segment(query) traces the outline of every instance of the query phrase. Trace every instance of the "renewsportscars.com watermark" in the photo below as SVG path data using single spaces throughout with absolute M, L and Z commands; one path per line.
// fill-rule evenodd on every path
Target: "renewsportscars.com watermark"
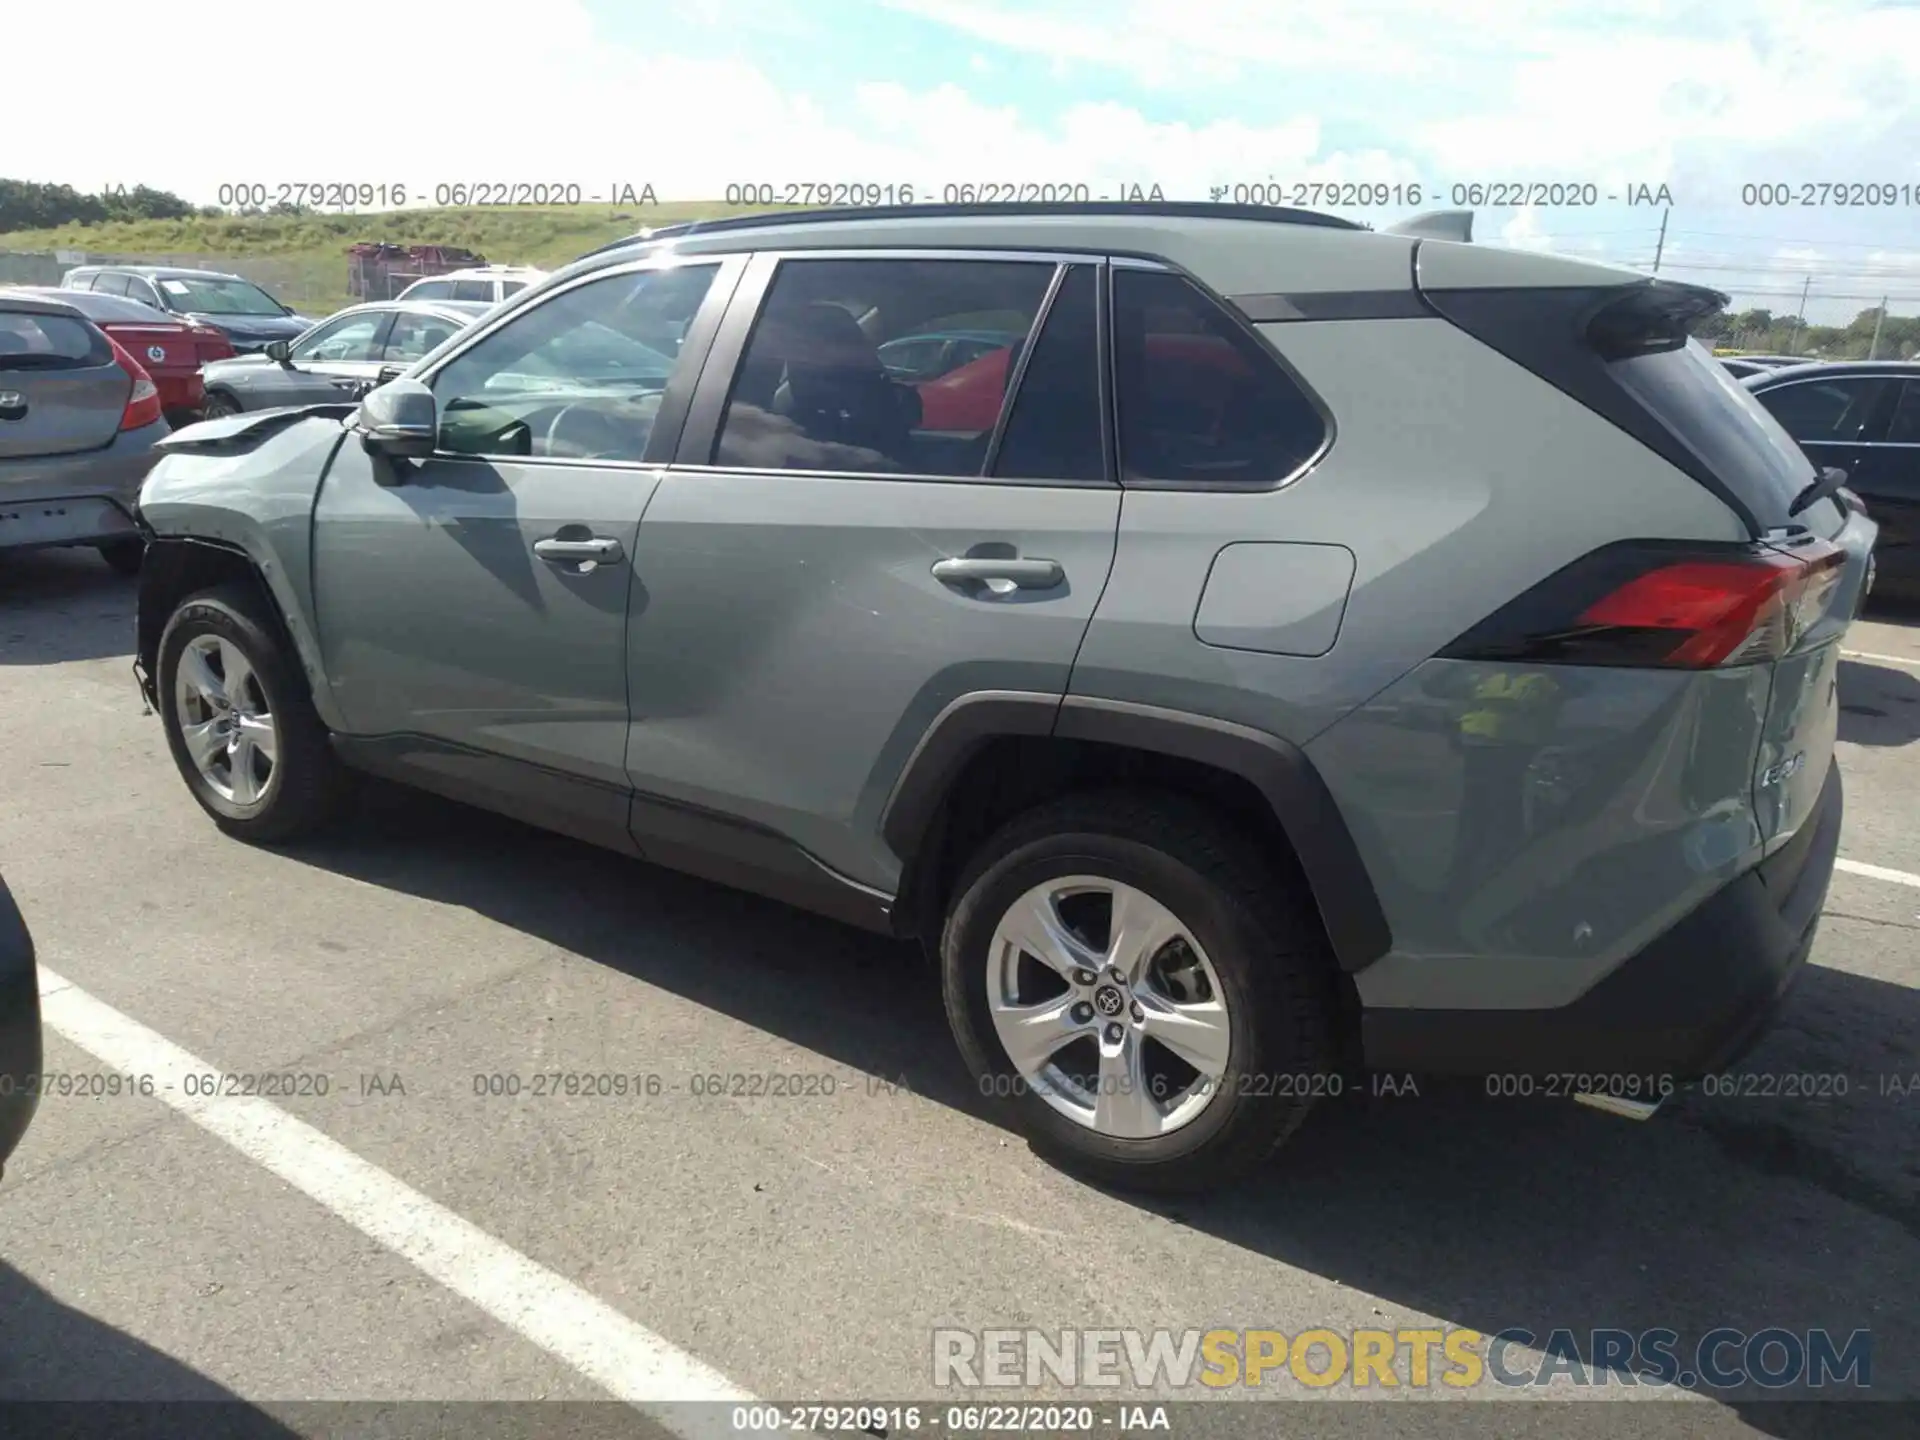
M 1318 1389 L 1473 1388 L 1489 1383 L 1506 1387 L 1665 1386 L 1684 1389 L 1871 1387 L 1872 1338 L 1869 1330 L 1852 1330 L 1843 1339 L 1826 1330 L 1714 1328 L 1687 1345 L 1672 1329 L 1555 1329 L 1543 1336 L 1517 1326 L 1490 1334 L 1460 1327 L 1388 1329 L 1311 1328 L 1291 1333 L 1273 1329 L 1133 1330 L 936 1329 L 932 1332 L 933 1384 L 944 1389 L 1075 1387 L 1198 1390 L 1296 1384 Z

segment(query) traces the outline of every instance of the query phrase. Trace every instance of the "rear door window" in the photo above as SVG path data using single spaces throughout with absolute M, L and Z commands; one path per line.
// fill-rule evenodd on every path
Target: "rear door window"
M 1117 269 L 1113 276 L 1113 353 L 1123 481 L 1133 485 L 1272 486 L 1298 471 L 1322 449 L 1327 436 L 1326 423 L 1314 403 L 1258 341 L 1189 280 L 1169 272 Z
M 451 298 L 456 301 L 479 302 L 490 302 L 494 299 L 493 282 L 481 280 L 461 280 L 453 283 Z
M 1902 395 L 1891 418 L 1887 442 L 1904 445 L 1920 445 L 1920 381 L 1910 380 L 1904 382 Z
M 1071 266 L 1050 306 L 1021 378 L 993 469 L 995 479 L 1092 482 L 1108 480 L 1100 386 L 1100 367 L 1096 270 L 1090 265 Z
M 960 478 L 981 476 L 1017 359 L 1051 288 L 1057 266 L 1041 261 L 982 259 L 794 259 L 781 261 L 735 374 L 711 463 L 729 468 Z M 902 339 L 945 341 L 961 330 L 987 341 L 987 348 L 970 362 L 949 369 L 889 368 L 882 348 Z
M 453 282 L 437 280 L 430 280 L 421 282 L 408 288 L 405 298 L 422 300 L 433 299 L 452 299 Z
M 1785 384 L 1759 392 L 1759 400 L 1795 441 L 1802 443 L 1859 443 L 1876 439 L 1883 431 L 1888 410 L 1901 381 L 1889 377 L 1829 377 Z

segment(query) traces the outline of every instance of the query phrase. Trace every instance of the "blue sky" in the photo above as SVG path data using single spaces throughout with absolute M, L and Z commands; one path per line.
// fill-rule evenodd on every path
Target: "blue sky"
M 130 152 L 127 137 L 150 66 L 146 4 L 100 0 L 89 44 L 103 117 L 12 146 L 7 172 L 83 185 L 145 181 L 211 201 L 222 181 L 351 180 L 433 183 L 496 179 L 652 183 L 662 198 L 717 198 L 729 181 L 1159 183 L 1168 197 L 1200 199 L 1231 182 L 1593 182 L 1604 194 L 1665 183 L 1675 198 L 1662 272 L 1715 284 L 1747 303 L 1791 311 L 1810 278 L 1814 319 L 1842 318 L 1890 293 L 1896 314 L 1920 311 L 1920 5 L 1908 0 L 1600 0 L 1580 5 L 1488 0 L 1444 12 L 1426 0 L 701 0 L 385 0 L 373 8 L 331 0 L 203 0 L 201 26 L 285 58 L 288 103 L 277 111 L 256 86 L 200 118 L 192 141 Z M 1480 209 L 1478 238 L 1643 264 L 1652 259 L 1660 212 L 1605 202 L 1590 208 Z M 1743 205 L 1745 185 L 1878 182 L 1908 202 L 1895 206 Z M 9 20 L 9 38 L 57 40 L 66 20 L 40 6 Z M 1410 213 L 1390 205 L 1344 212 L 1376 224 Z M 209 93 L 219 96 L 243 61 L 228 56 Z M 64 78 L 28 75 L 53 104 Z

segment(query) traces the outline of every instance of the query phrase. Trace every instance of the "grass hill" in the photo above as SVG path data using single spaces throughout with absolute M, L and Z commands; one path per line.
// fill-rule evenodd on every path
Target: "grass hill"
M 459 246 L 480 253 L 493 263 L 526 264 L 552 269 L 598 246 L 645 228 L 698 218 L 714 218 L 768 208 L 687 202 L 618 208 L 601 206 L 426 209 L 359 214 L 322 213 L 190 216 L 176 219 L 136 219 L 0 233 L 0 250 L 25 251 L 83 250 L 111 255 L 224 257 L 235 260 L 270 261 L 286 302 L 319 314 L 348 304 L 346 248 L 359 241 Z

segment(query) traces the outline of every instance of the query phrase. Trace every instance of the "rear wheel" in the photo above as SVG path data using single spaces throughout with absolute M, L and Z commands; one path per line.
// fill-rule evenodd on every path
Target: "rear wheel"
M 335 755 L 294 660 L 260 601 L 241 586 L 226 586 L 192 595 L 178 606 L 161 636 L 155 684 L 168 741 L 180 773 L 198 802 L 225 832 L 250 841 L 273 844 L 310 833 L 334 818 L 352 796 L 351 777 Z
M 959 881 L 941 944 L 945 1000 L 956 1039 L 985 1096 L 1004 1107 L 1042 1153 L 1107 1184 L 1165 1192 L 1209 1189 L 1246 1174 L 1296 1130 L 1317 1098 L 1340 1092 L 1332 961 L 1313 908 L 1212 813 L 1179 797 L 1124 792 L 1067 797 L 1016 818 L 983 846 Z
M 142 567 L 144 557 L 145 541 L 139 537 L 108 542 L 97 547 L 102 559 L 114 570 L 121 575 L 130 576 L 138 574 Z

